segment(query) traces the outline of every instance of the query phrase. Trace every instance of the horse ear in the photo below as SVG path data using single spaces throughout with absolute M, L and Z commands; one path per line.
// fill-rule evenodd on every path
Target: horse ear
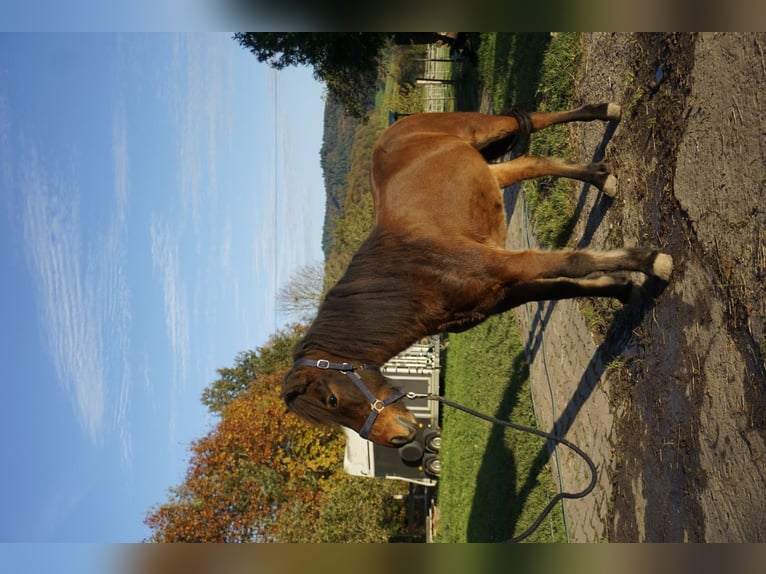
M 289 409 L 294 399 L 300 395 L 305 393 L 310 383 L 308 379 L 308 373 L 304 370 L 299 370 L 291 369 L 283 379 L 281 397 Z

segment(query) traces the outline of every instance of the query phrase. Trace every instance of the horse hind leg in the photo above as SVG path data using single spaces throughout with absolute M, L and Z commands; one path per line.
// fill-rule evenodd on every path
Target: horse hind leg
M 533 156 L 522 156 L 506 162 L 489 165 L 489 168 L 501 189 L 521 180 L 530 179 L 545 176 L 556 176 L 579 180 L 593 185 L 610 197 L 615 197 L 617 193 L 617 179 L 612 173 L 607 163 L 603 162 L 580 164 L 556 158 Z
M 529 114 L 532 125 L 532 130 L 537 131 L 553 125 L 578 121 L 585 122 L 597 120 L 606 121 L 619 122 L 621 118 L 621 108 L 618 104 L 612 103 L 601 103 L 599 104 L 588 104 L 575 109 L 561 112 L 536 112 Z
M 549 301 L 583 297 L 599 297 L 616 299 L 625 304 L 636 304 L 643 300 L 645 296 L 643 281 L 636 280 L 625 274 L 606 274 L 598 277 L 588 278 L 568 278 L 542 279 L 519 286 L 518 291 L 525 303 L 530 300 Z
M 437 112 L 417 114 L 403 118 L 390 128 L 394 133 L 399 129 L 406 129 L 410 132 L 442 133 L 460 138 L 479 150 L 495 142 L 516 136 L 521 131 L 535 132 L 555 124 L 577 121 L 619 121 L 621 113 L 619 105 L 612 103 L 588 104 L 572 110 L 557 112 L 547 112 L 515 113 L 508 115 L 490 115 L 477 112 Z

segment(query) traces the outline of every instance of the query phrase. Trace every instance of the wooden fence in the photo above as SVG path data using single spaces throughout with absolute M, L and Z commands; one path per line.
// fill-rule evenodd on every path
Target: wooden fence
M 424 103 L 424 111 L 431 112 L 455 111 L 455 89 L 453 77 L 453 71 L 454 62 L 450 55 L 450 47 L 445 45 L 440 46 L 429 44 L 426 51 L 426 56 L 424 60 L 424 71 L 423 76 L 417 79 L 416 83 L 422 91 Z

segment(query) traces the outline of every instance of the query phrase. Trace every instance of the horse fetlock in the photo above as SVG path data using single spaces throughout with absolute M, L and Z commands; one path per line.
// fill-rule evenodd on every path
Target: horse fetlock
M 658 253 L 655 259 L 652 268 L 652 274 L 657 277 L 665 281 L 669 281 L 673 268 L 673 261 L 671 256 L 663 253 Z

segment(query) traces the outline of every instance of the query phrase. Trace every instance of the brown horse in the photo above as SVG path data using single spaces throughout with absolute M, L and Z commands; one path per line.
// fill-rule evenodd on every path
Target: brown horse
M 672 270 L 672 258 L 655 250 L 638 248 L 605 251 L 577 250 L 505 250 L 506 218 L 501 189 L 520 180 L 548 175 L 563 176 L 587 182 L 613 195 L 616 180 L 603 163 L 581 165 L 553 158 L 522 156 L 502 163 L 488 164 L 480 150 L 510 140 L 526 127 L 531 132 L 559 123 L 590 120 L 619 121 L 620 107 L 614 104 L 599 104 L 564 112 L 537 112 L 524 116 L 490 116 L 477 113 L 431 113 L 409 116 L 392 125 L 380 137 L 372 152 L 372 182 L 375 211 L 374 228 L 352 259 L 343 277 L 327 294 L 310 329 L 294 349 L 294 366 L 284 379 L 282 396 L 289 410 L 314 423 L 340 423 L 376 443 L 398 447 L 414 439 L 415 419 L 399 400 L 402 395 L 378 370 L 385 362 L 424 336 L 436 333 L 462 331 L 525 302 L 590 296 L 609 297 L 628 303 L 642 292 L 626 272 L 641 272 L 668 281 Z

